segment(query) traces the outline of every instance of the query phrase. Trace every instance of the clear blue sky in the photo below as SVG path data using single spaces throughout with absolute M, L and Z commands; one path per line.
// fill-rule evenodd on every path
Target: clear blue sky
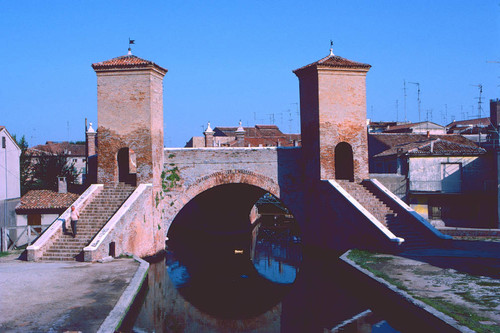
M 403 80 L 421 83 L 422 94 L 422 120 L 426 119 L 427 110 L 432 110 L 432 120 L 441 124 L 450 122 L 453 116 L 458 120 L 477 115 L 478 88 L 471 85 L 482 84 L 484 101 L 483 115 L 489 111 L 489 99 L 500 97 L 500 64 L 487 61 L 500 61 L 500 0 L 440 1 L 294 1 L 181 1 L 0 1 L 1 60 L 0 71 L 0 121 L 12 134 L 25 135 L 31 146 L 50 140 L 84 140 L 84 120 L 97 121 L 96 78 L 90 64 L 126 54 L 129 37 L 137 41 L 132 53 L 169 69 L 164 81 L 165 145 L 182 146 L 192 136 L 201 135 L 202 127 L 210 120 L 213 126 L 236 126 L 240 118 L 248 127 L 258 123 L 270 123 L 273 112 L 275 122 L 286 132 L 298 132 L 298 80 L 291 71 L 328 55 L 330 38 L 334 40 L 334 54 L 373 65 L 367 77 L 367 116 L 374 120 L 396 120 L 396 100 L 399 104 L 398 120 L 404 120 Z M 416 86 L 407 84 L 407 119 L 418 121 Z

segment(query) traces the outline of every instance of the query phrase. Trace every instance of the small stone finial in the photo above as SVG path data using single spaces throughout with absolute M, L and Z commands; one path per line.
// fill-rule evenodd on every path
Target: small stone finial
M 213 133 L 213 129 L 212 131 L 210 123 L 209 121 L 206 129 L 205 132 L 206 133 Z
M 236 131 L 237 132 L 244 132 L 244 128 L 243 130 L 241 119 L 239 122 L 239 126 Z
M 333 40 L 330 40 L 330 52 L 329 56 L 334 56 L 333 49 Z
M 89 129 L 88 127 L 87 133 L 95 133 L 95 131 L 92 126 L 92 122 L 89 123 Z

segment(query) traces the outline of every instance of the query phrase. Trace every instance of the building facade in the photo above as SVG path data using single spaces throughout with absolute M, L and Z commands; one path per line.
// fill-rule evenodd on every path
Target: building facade
M 15 208 L 20 199 L 20 161 L 21 149 L 4 126 L 0 126 L 0 222 L 2 228 L 7 227 L 15 226 L 16 223 Z M 1 239 L 1 251 L 5 250 L 7 239 Z

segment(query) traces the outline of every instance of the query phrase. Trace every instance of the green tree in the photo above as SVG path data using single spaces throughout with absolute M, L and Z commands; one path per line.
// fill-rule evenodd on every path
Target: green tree
M 73 163 L 67 163 L 67 157 L 63 155 L 53 155 L 49 153 L 45 153 L 35 156 L 31 156 L 32 178 L 30 185 L 30 189 L 46 189 L 56 191 L 58 190 L 58 181 L 57 177 L 66 177 L 68 188 L 72 185 L 76 184 L 76 181 L 79 175 Z
M 19 141 L 14 134 L 13 136 L 21 150 L 20 162 L 21 184 L 21 195 L 26 194 L 29 190 L 36 189 L 46 189 L 56 191 L 58 190 L 58 181 L 57 177 L 65 177 L 68 185 L 68 190 L 72 185 L 76 184 L 79 173 L 74 166 L 74 162 L 69 163 L 66 156 L 48 152 L 37 152 L 36 154 L 30 153 L 24 134 Z

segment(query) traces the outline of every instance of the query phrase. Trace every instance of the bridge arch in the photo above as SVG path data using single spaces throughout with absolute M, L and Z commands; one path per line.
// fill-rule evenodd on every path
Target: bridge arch
M 168 214 L 164 220 L 167 228 L 166 232 L 167 234 L 171 224 L 182 209 L 192 200 L 199 195 L 211 189 L 222 185 L 241 184 L 250 185 L 260 189 L 265 193 L 266 192 L 270 193 L 280 199 L 280 186 L 274 179 L 251 171 L 238 169 L 234 169 L 230 170 L 219 171 L 200 177 L 185 187 L 184 191 L 178 193 L 177 195 L 173 194 L 168 208 Z

